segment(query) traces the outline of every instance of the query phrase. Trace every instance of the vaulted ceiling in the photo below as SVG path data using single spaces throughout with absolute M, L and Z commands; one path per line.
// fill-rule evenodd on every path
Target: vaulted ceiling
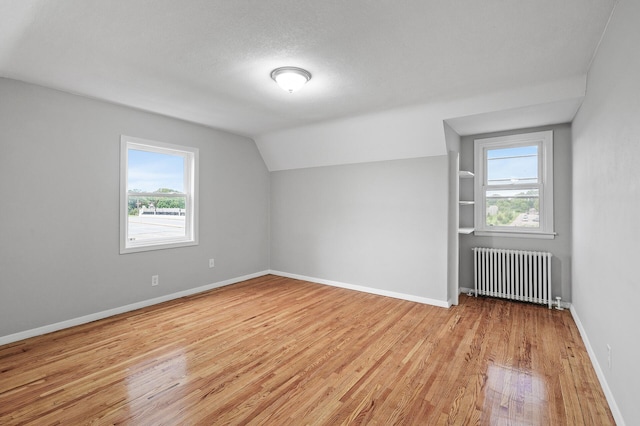
M 393 2 L 385 0 L 269 0 L 0 0 L 0 75 L 158 113 L 255 138 L 270 169 L 352 162 L 342 154 L 319 163 L 311 160 L 288 164 L 287 157 L 313 157 L 309 150 L 323 152 L 362 139 L 346 150 L 366 151 L 369 142 L 375 155 L 354 155 L 353 162 L 443 153 L 441 121 L 446 120 L 461 134 L 517 125 L 534 125 L 571 120 L 586 89 L 586 74 L 616 0 L 406 0 Z M 289 65 L 304 67 L 314 76 L 304 89 L 291 95 L 280 89 L 269 77 L 274 68 Z M 404 129 L 412 142 L 397 149 L 384 146 L 384 139 L 398 135 L 389 129 Z

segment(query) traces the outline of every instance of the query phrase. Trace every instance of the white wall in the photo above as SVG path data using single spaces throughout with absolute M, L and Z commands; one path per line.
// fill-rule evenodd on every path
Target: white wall
M 0 337 L 261 271 L 268 270 L 268 173 L 253 140 L 164 117 L 11 80 L 0 79 L 0 192 L 2 200 L 0 222 Z M 200 150 L 200 242 L 198 246 L 123 255 L 119 255 L 119 155 L 121 134 L 196 147 Z M 149 281 L 154 273 L 160 276 L 160 285 L 152 288 Z M 212 257 L 216 259 L 216 268 L 209 269 L 207 260 Z
M 271 172 L 271 269 L 283 272 L 446 302 L 447 298 L 447 255 L 448 161 L 447 156 L 423 158 Z
M 459 236 L 458 232 L 459 224 L 459 213 L 460 209 L 459 202 L 459 156 L 461 137 L 445 122 L 443 122 L 447 147 L 449 168 L 448 187 L 449 195 L 448 206 L 448 268 L 447 272 L 448 276 L 448 299 L 451 305 L 457 305 L 459 301 Z
M 569 122 L 574 115 L 584 94 L 586 77 L 581 74 L 570 78 L 529 86 L 523 86 L 486 94 L 448 100 L 434 100 L 429 103 L 348 117 L 258 135 L 255 139 L 267 167 L 271 171 L 416 158 L 445 155 L 450 147 L 449 133 L 453 132 L 461 135 Z M 443 121 L 449 123 L 443 130 Z
M 549 130 L 553 131 L 554 143 L 553 173 L 554 177 L 554 227 L 557 234 L 553 240 L 545 239 L 477 236 L 472 235 L 460 235 L 460 287 L 474 288 L 472 247 L 489 247 L 510 249 L 552 252 L 552 289 L 553 297 L 560 296 L 564 302 L 571 302 L 571 243 L 572 239 L 571 218 L 572 205 L 571 184 L 571 129 L 569 124 L 522 129 L 513 131 L 462 137 L 460 156 L 460 169 L 474 171 L 474 139 Z M 472 200 L 474 196 L 472 179 L 460 179 L 461 199 Z M 468 227 L 473 227 L 473 206 L 461 207 L 461 222 Z
M 600 367 L 625 423 L 629 425 L 640 425 L 640 408 L 637 385 L 640 381 L 640 333 L 638 329 L 640 322 L 640 274 L 638 268 L 640 232 L 640 98 L 640 57 L 638 49 L 640 42 L 640 2 L 633 0 L 621 0 L 616 8 L 589 73 L 586 98 L 573 124 L 573 304 Z M 606 344 L 612 347 L 612 367 L 608 368 Z

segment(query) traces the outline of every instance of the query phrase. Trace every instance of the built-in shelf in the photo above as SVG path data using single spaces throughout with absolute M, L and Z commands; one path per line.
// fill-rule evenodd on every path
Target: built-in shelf
M 472 182 L 474 178 L 474 173 L 470 171 L 463 170 L 459 170 L 458 174 L 460 179 L 464 179 L 468 181 L 463 185 L 468 188 L 468 184 Z M 459 235 L 466 235 L 473 234 L 474 230 L 474 227 L 459 227 L 458 231 Z M 459 200 L 459 207 L 473 205 L 475 204 L 473 200 Z

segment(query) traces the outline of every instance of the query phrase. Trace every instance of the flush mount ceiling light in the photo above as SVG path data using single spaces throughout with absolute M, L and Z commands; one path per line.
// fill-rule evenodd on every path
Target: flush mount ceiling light
M 283 89 L 291 93 L 299 89 L 311 79 L 311 74 L 307 71 L 301 68 L 295 67 L 281 67 L 273 70 L 271 73 L 271 78 Z

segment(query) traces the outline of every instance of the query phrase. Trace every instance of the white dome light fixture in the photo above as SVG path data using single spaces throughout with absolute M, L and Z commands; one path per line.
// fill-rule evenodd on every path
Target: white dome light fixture
M 298 90 L 308 82 L 311 78 L 311 74 L 307 71 L 301 68 L 287 66 L 289 67 L 282 67 L 275 69 L 271 72 L 271 77 L 282 89 L 291 93 Z

